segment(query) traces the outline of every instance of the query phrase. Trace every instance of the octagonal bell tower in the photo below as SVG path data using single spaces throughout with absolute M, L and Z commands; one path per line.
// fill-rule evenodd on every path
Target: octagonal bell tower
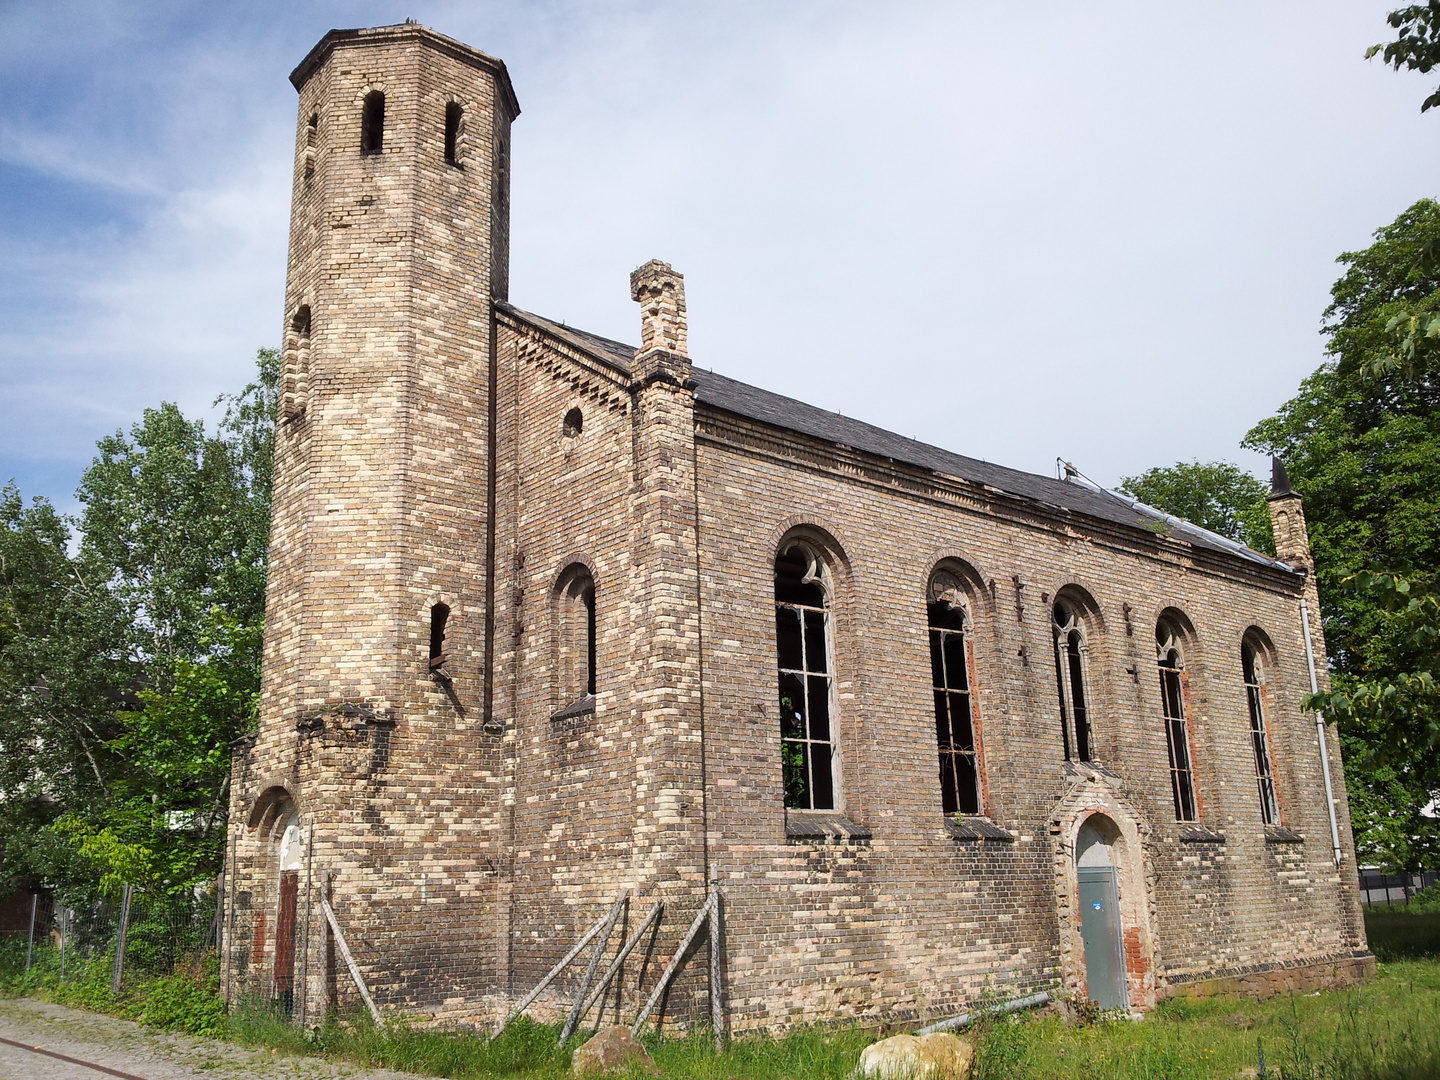
M 370 955 L 356 960 L 374 972 L 373 993 L 383 1003 L 425 1007 L 423 986 L 445 986 L 472 999 L 485 995 L 496 949 L 482 937 L 495 901 L 489 837 L 499 835 L 499 740 L 488 724 L 494 409 L 492 302 L 507 297 L 510 127 L 519 109 L 503 62 L 416 24 L 327 33 L 290 77 L 299 94 L 261 708 L 256 738 L 236 752 L 227 867 L 225 991 L 282 997 L 309 1019 L 348 991 L 343 975 L 338 987 L 318 907 L 323 890 Z

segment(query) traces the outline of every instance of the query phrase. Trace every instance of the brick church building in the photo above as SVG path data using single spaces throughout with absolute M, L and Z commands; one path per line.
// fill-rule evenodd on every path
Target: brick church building
M 606 1009 L 629 1022 L 715 880 L 724 900 L 716 969 L 726 1026 L 735 1031 L 813 1020 L 941 1017 L 978 1000 L 1052 991 L 1140 1011 L 1173 994 L 1337 984 L 1369 971 L 1338 743 L 1300 705 L 1325 660 L 1303 512 L 1280 469 L 1271 502 L 1278 561 L 1081 481 L 1028 474 L 951 453 L 691 366 L 682 275 L 657 260 L 630 275 L 640 314 L 638 347 L 594 336 L 512 306 L 508 288 L 510 135 L 519 107 L 503 62 L 415 24 L 327 33 L 290 77 L 299 93 L 262 701 L 257 733 L 236 748 L 223 912 L 225 994 L 278 996 L 306 1021 L 359 1000 L 323 908 L 327 903 L 379 1010 L 478 1023 L 500 1019 L 623 893 L 631 929 L 656 900 L 666 905 L 646 961 L 637 949 Z M 711 978 L 704 936 L 667 1003 L 671 1017 L 696 1015 Z M 567 1009 L 583 963 L 566 972 L 531 1008 L 544 1019 Z

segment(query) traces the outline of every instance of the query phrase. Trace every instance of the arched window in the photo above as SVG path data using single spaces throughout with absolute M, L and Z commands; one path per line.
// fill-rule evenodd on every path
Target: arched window
M 367 94 L 363 100 L 361 131 L 361 153 L 366 155 L 382 153 L 383 148 L 385 111 L 385 94 L 377 90 Z
M 1078 607 L 1069 599 L 1058 599 L 1052 608 L 1052 628 L 1054 644 L 1057 685 L 1062 725 L 1062 737 L 1066 761 L 1072 760 L 1072 732 L 1074 740 L 1073 757 L 1089 762 L 1092 754 L 1089 700 L 1087 693 L 1087 674 L 1088 652 L 1084 626 Z
M 457 145 L 460 133 L 463 111 L 462 107 L 456 102 L 450 102 L 446 104 L 445 117 L 444 158 L 447 164 L 457 167 L 462 167 L 457 157 Z
M 593 711 L 597 686 L 596 586 L 590 571 L 585 565 L 577 563 L 566 569 L 557 585 L 555 621 L 556 666 L 560 709 L 553 718 L 561 719 Z
M 1270 740 L 1265 711 L 1265 698 L 1264 667 L 1258 648 L 1248 639 L 1241 647 L 1242 672 L 1246 693 L 1257 784 L 1262 820 L 1265 825 L 1279 825 L 1279 811 L 1273 772 Z
M 1196 802 L 1186 706 L 1186 692 L 1183 654 L 1179 629 L 1167 619 L 1161 619 L 1156 626 L 1157 659 L 1163 718 L 1165 728 L 1176 820 L 1188 822 L 1197 820 Z
M 291 420 L 300 417 L 307 408 L 308 398 L 311 339 L 311 314 L 309 306 L 301 306 L 291 320 L 287 329 L 284 353 L 280 408 L 282 419 Z
M 956 588 L 945 588 L 938 577 L 932 582 L 928 613 L 929 639 L 943 813 L 977 814 L 981 812 L 981 787 L 977 734 L 974 721 L 970 673 L 971 664 L 968 615 Z
M 793 541 L 781 550 L 775 564 L 775 610 L 785 807 L 789 809 L 828 810 L 836 808 L 831 627 L 823 564 L 808 546 Z

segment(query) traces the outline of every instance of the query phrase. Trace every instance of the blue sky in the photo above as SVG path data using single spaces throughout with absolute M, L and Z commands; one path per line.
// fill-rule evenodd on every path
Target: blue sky
M 0 477 L 74 510 L 73 490 L 99 439 L 164 399 L 209 417 L 214 396 L 244 385 L 256 347 L 279 342 L 295 100 L 286 75 L 328 28 L 417 20 L 507 60 L 523 111 L 515 127 L 512 300 L 521 306 L 624 341 L 639 336 L 626 276 L 649 257 L 665 258 L 686 274 L 693 357 L 698 364 L 958 451 L 1045 473 L 1061 455 L 1102 483 L 1177 459 L 1227 458 L 1260 468 L 1236 443 L 1323 360 L 1318 325 L 1341 250 L 1354 249 L 1417 198 L 1439 194 L 1440 115 L 1418 112 L 1432 80 L 1363 61 L 1364 47 L 1386 38 L 1385 2 L 1217 3 L 700 2 L 243 3 L 64 3 L 9 0 L 0 13 Z

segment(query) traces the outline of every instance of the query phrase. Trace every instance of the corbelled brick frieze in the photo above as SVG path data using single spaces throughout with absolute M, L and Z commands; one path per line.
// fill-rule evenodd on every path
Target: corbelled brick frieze
M 635 952 L 600 1008 L 629 1023 L 716 879 L 724 902 L 718 973 L 726 1023 L 733 1031 L 824 1019 L 932 1018 L 986 997 L 1069 991 L 1143 1010 L 1172 994 L 1263 993 L 1350 981 L 1372 969 L 1360 916 L 1343 776 L 1333 731 L 1327 745 L 1340 859 L 1334 860 L 1319 733 L 1300 705 L 1310 682 L 1300 602 L 1317 603 L 1301 502 L 1278 477 L 1271 505 L 1282 558 L 1275 561 L 1081 483 L 1027 475 L 922 445 L 691 366 L 682 275 L 657 259 L 630 276 L 640 316 L 638 349 L 556 323 L 508 303 L 510 125 L 520 113 L 503 62 L 413 23 L 327 34 L 291 77 L 299 94 L 262 700 L 257 734 L 237 744 L 224 886 L 224 992 L 278 997 L 307 1023 L 360 1001 L 321 902 L 327 903 L 378 1009 L 481 1024 L 500 1020 L 623 894 L 625 934 L 660 900 L 659 935 Z M 705 935 L 665 1002 L 669 1023 L 709 1017 Z M 583 963 L 553 983 L 530 1008 L 547 1019 L 568 1010 Z M 1325 647 L 1316 622 L 1310 646 L 1323 681 Z

